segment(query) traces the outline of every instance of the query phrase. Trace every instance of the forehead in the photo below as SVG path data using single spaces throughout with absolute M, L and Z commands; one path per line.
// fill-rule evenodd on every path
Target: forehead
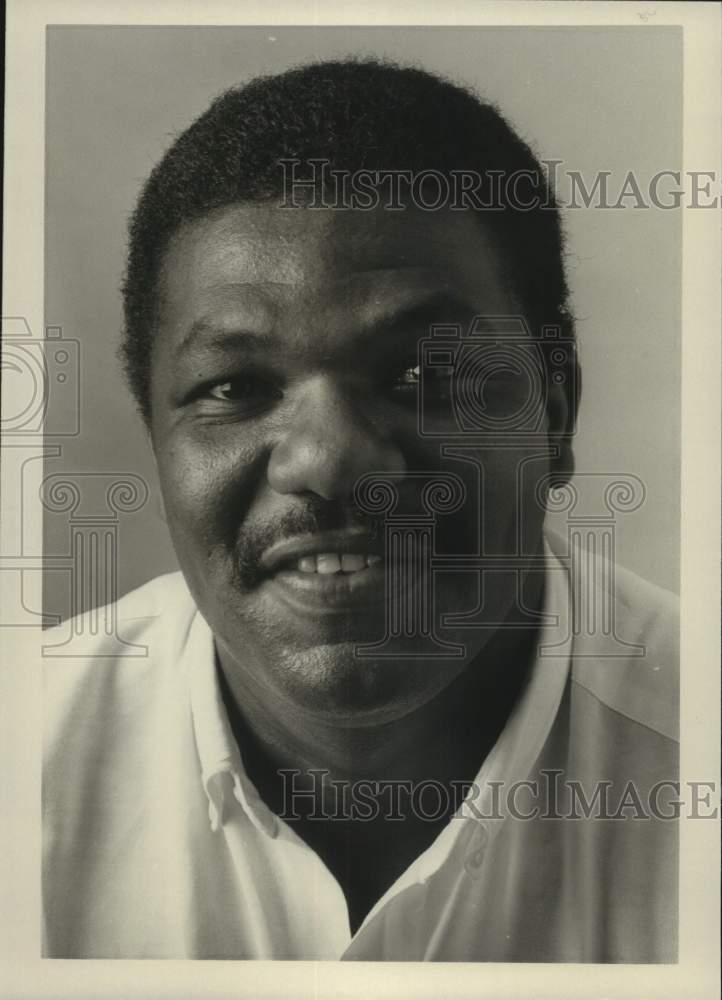
M 182 227 L 173 237 L 164 256 L 160 279 L 161 326 L 181 332 L 184 326 L 206 319 L 223 321 L 224 314 L 252 314 L 256 323 L 292 308 L 296 317 L 309 310 L 317 317 L 328 312 L 352 314 L 362 318 L 367 310 L 403 308 L 434 292 L 448 293 L 489 314 L 510 310 L 510 289 L 503 263 L 489 232 L 469 212 L 377 209 L 373 211 L 296 208 L 282 208 L 269 203 L 245 203 L 225 207 Z

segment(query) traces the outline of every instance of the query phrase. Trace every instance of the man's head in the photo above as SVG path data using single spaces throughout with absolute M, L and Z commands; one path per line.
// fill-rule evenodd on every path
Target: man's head
M 388 561 L 376 523 L 353 505 L 354 486 L 365 472 L 388 473 L 402 483 L 402 510 L 418 514 L 418 485 L 425 475 L 452 470 L 468 487 L 464 510 L 438 523 L 438 551 L 533 556 L 539 549 L 543 516 L 536 487 L 550 471 L 566 474 L 575 400 L 549 381 L 543 421 L 532 440 L 483 449 L 483 463 L 441 455 L 444 436 L 455 439 L 456 418 L 443 376 L 426 392 L 423 418 L 432 435 L 419 433 L 417 351 L 432 324 L 468 326 L 476 316 L 525 316 L 531 341 L 544 324 L 570 333 L 559 221 L 538 163 L 493 107 L 422 71 L 369 62 L 323 63 L 254 82 L 222 96 L 177 140 L 150 177 L 133 218 L 125 288 L 126 331 L 123 352 L 131 385 L 150 430 L 174 544 L 192 592 L 214 632 L 221 657 L 258 692 L 299 709 L 346 719 L 390 719 L 428 701 L 451 681 L 516 607 L 516 581 L 525 563 L 486 579 L 482 618 L 490 628 L 465 634 L 468 657 L 434 665 L 414 660 L 414 636 L 405 655 L 392 661 L 355 658 L 354 644 L 381 638 L 388 623 L 383 594 Z M 347 210 L 282 207 L 288 161 L 325 160 L 335 172 L 388 170 L 476 172 L 482 182 L 476 194 L 485 201 L 495 178 L 524 170 L 544 209 L 426 210 L 407 202 L 400 210 Z M 502 417 L 523 403 L 524 375 L 510 366 L 483 380 L 484 407 Z M 432 616 L 473 608 L 469 576 L 459 572 L 440 577 Z
M 361 170 L 472 171 L 483 179 L 477 197 L 494 203 L 495 175 L 505 178 L 526 172 L 524 192 L 530 202 L 535 195 L 544 208 L 531 211 L 503 210 L 481 211 L 478 218 L 499 243 L 502 260 L 522 299 L 531 327 L 554 323 L 571 334 L 559 215 L 536 157 L 495 108 L 458 86 L 416 68 L 402 68 L 388 63 L 347 61 L 321 63 L 258 79 L 222 95 L 179 137 L 150 175 L 132 220 L 124 298 L 126 323 L 123 354 L 131 387 L 145 417 L 149 416 L 148 382 L 153 333 L 158 313 L 158 272 L 169 237 L 184 223 L 223 205 L 249 201 L 282 201 L 285 172 L 278 164 L 283 160 L 328 159 L 331 169 L 352 172 Z

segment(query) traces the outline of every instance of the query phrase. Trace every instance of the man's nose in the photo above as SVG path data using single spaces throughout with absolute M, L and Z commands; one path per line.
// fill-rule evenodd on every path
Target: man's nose
M 358 478 L 366 472 L 405 472 L 405 464 L 402 452 L 386 434 L 377 428 L 363 411 L 363 400 L 356 401 L 341 391 L 328 378 L 320 377 L 306 388 L 293 414 L 291 426 L 273 448 L 268 467 L 268 482 L 276 492 L 302 494 L 309 492 L 328 500 L 349 500 L 353 495 L 353 488 Z

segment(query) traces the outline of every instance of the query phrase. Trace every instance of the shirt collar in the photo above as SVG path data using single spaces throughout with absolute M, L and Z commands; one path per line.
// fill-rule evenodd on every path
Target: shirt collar
M 483 818 L 495 813 L 491 798 L 495 783 L 507 787 L 515 781 L 526 779 L 539 755 L 557 714 L 570 666 L 571 636 L 569 625 L 569 584 L 567 571 L 545 541 L 545 553 L 547 562 L 542 627 L 537 656 L 527 685 L 497 741 L 483 763 L 475 779 L 474 798 L 463 803 L 457 815 L 477 819 L 491 837 L 501 826 L 497 821 L 491 825 Z M 185 659 L 189 666 L 190 702 L 203 785 L 209 801 L 209 817 L 213 831 L 222 826 L 231 796 L 238 801 L 253 824 L 272 838 L 278 834 L 278 818 L 265 806 L 245 771 L 223 702 L 217 675 L 212 633 L 198 612 L 189 633 Z
M 499 832 L 508 814 L 506 793 L 514 783 L 528 778 L 550 732 L 558 712 L 569 672 L 572 641 L 569 625 L 570 599 L 568 573 L 545 541 L 546 572 L 541 628 L 536 657 L 526 685 L 496 742 L 485 758 L 467 796 L 450 823 L 446 825 L 434 842 L 413 862 L 395 888 L 426 879 L 438 869 L 458 843 L 463 829 L 467 831 L 465 843 L 469 856 L 485 849 Z
M 491 805 L 492 783 L 501 783 L 507 788 L 513 783 L 527 778 L 538 758 L 556 717 L 569 673 L 572 639 L 570 628 L 570 597 L 567 571 L 545 541 L 546 570 L 541 629 L 536 658 L 527 683 L 496 743 L 484 761 L 476 778 L 476 786 L 482 792 L 476 802 L 477 810 L 485 815 L 494 813 Z
M 209 818 L 213 832 L 223 825 L 231 796 L 240 804 L 251 821 L 261 831 L 274 838 L 278 831 L 277 819 L 262 801 L 255 787 L 246 774 L 222 698 L 216 667 L 215 652 L 211 631 L 201 615 L 197 613 L 189 635 L 187 657 L 189 664 L 190 701 L 196 743 L 201 769 L 201 778 L 209 803 Z

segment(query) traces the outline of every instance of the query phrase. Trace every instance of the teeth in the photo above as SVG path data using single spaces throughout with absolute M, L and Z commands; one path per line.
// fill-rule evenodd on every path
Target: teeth
M 347 573 L 353 573 L 382 562 L 382 557 L 375 554 L 364 555 L 360 554 L 352 554 L 322 553 L 324 554 L 305 556 L 298 559 L 295 568 L 299 571 L 306 573 L 318 573 L 326 575 L 342 572 Z
M 364 568 L 367 562 L 362 554 L 343 554 L 341 558 L 341 568 L 343 572 L 354 572 Z
M 333 574 L 341 571 L 341 560 L 337 554 L 333 553 L 321 554 L 317 556 L 317 572 L 321 574 Z

